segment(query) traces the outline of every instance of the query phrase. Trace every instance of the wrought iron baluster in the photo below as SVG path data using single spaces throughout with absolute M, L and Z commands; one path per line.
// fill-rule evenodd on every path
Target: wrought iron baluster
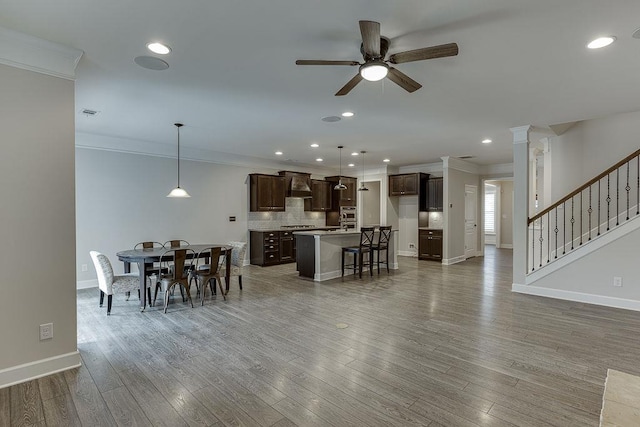
M 562 235 L 563 241 L 562 247 L 563 251 L 563 255 L 565 253 L 566 249 L 566 236 L 567 230 L 568 230 L 566 225 L 567 221 L 567 217 L 566 219 L 567 214 L 566 201 L 564 201 L 562 207 L 562 231 L 563 237 Z
M 551 262 L 550 261 L 550 216 L 549 218 L 550 212 L 547 212 L 547 263 Z
M 588 239 L 590 242 L 591 238 L 591 217 L 593 209 L 592 208 L 592 185 L 590 185 L 589 188 L 589 199 L 588 218 Z
M 555 236 L 555 246 L 554 259 L 557 259 L 558 247 L 558 231 L 559 233 L 558 224 L 558 209 L 557 207 L 554 209 L 555 213 L 555 230 L 554 228 Z
M 610 204 L 611 200 L 610 193 L 610 174 L 608 174 L 607 177 L 607 199 L 606 197 L 607 205 L 607 229 L 605 230 L 609 231 L 610 227 Z
M 627 211 L 626 220 L 629 220 L 629 216 L 630 202 L 629 198 L 630 194 L 629 195 L 630 191 L 631 188 L 629 184 L 630 164 L 630 162 L 627 162 L 627 174 L 626 179 L 627 177 L 626 185 L 625 189 L 627 194 L 626 193 Z
M 571 198 L 571 217 L 570 221 L 571 225 L 571 250 L 575 249 L 574 248 L 574 226 L 575 222 L 574 213 L 574 202 L 575 196 L 574 196 L 572 197 Z
M 579 245 L 582 245 L 583 241 L 583 191 L 581 191 L 580 194 L 580 225 L 579 229 L 580 239 Z
M 543 266 L 542 265 L 543 251 L 543 241 L 544 243 L 543 234 L 543 225 L 542 216 L 540 219 L 540 235 L 539 239 L 540 245 L 540 262 L 539 267 Z
M 600 192 L 600 184 L 602 181 L 600 178 L 598 181 L 598 237 L 600 234 L 600 200 L 602 197 L 602 196 Z
M 619 187 L 620 189 L 619 180 L 619 173 L 620 169 L 619 167 L 616 171 L 616 226 L 620 225 L 619 224 Z

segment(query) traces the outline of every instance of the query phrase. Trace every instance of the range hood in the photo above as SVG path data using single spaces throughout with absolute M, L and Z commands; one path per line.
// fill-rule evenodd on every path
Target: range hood
M 312 198 L 311 183 L 311 175 L 307 173 L 284 171 L 280 171 L 279 175 L 285 177 L 286 183 L 286 190 L 285 197 Z

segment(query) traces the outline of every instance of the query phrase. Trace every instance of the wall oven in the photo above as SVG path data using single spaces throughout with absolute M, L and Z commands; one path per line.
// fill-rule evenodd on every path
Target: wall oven
M 340 227 L 343 229 L 352 229 L 356 228 L 357 222 L 357 211 L 356 207 L 340 207 Z

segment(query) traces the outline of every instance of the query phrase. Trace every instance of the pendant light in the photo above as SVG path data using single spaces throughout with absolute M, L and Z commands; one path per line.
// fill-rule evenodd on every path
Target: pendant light
M 339 182 L 334 188 L 335 190 L 339 190 L 342 191 L 347 189 L 347 186 L 343 184 L 341 178 L 342 174 L 341 167 L 341 153 L 343 146 L 338 146 L 338 147 L 340 151 L 340 157 Z
M 366 152 L 367 151 L 362 151 L 360 152 L 362 155 L 362 179 L 360 189 L 359 187 L 358 191 L 369 191 L 369 190 L 365 185 L 364 178 L 365 180 L 365 167 L 364 156 Z
M 190 198 L 191 196 L 185 190 L 180 187 L 180 128 L 184 125 L 181 123 L 175 123 L 177 130 L 178 137 L 177 140 L 177 186 L 165 197 L 176 198 Z

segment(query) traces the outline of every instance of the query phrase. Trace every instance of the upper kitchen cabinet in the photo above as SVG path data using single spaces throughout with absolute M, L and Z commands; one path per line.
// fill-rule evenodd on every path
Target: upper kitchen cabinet
M 423 207 L 421 203 L 421 210 L 426 211 L 434 211 L 443 212 L 443 180 L 442 176 L 437 178 L 431 178 L 428 180 L 427 189 L 426 206 L 423 210 Z
M 403 174 L 389 175 L 389 196 L 409 196 L 420 195 L 421 188 L 425 188 L 429 174 L 420 173 L 411 173 L 409 174 Z
M 355 207 L 357 203 L 357 178 L 341 176 L 332 176 L 324 178 L 331 183 L 332 201 L 331 206 L 331 210 L 337 211 L 341 207 Z M 347 188 L 344 190 L 335 190 L 334 187 L 341 181 Z
M 331 210 L 332 204 L 332 192 L 333 186 L 332 182 L 324 180 L 317 180 L 311 179 L 311 191 L 312 197 L 304 200 L 304 211 L 318 211 L 323 212 Z
M 285 211 L 285 203 L 286 181 L 284 176 L 279 176 L 260 174 L 249 174 L 250 182 L 250 212 L 267 211 Z

